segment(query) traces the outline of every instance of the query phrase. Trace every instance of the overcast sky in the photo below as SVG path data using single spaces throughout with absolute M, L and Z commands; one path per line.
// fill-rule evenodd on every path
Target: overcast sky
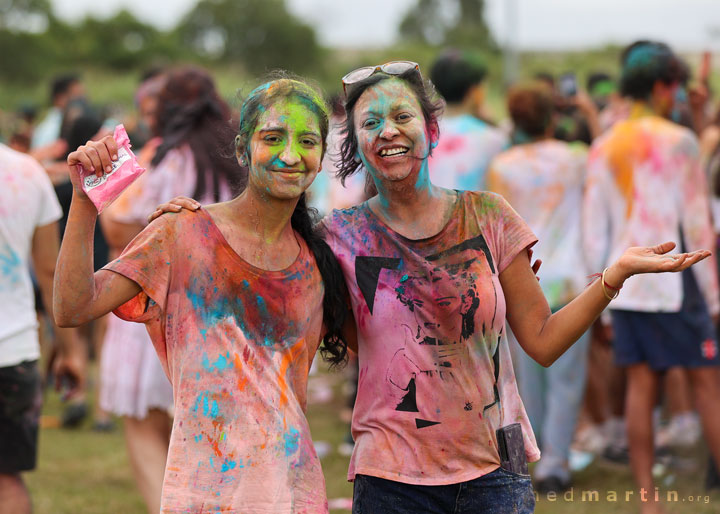
M 708 48 L 720 51 L 720 0 L 486 0 L 488 22 L 497 40 L 504 43 L 508 37 L 509 18 L 508 5 L 516 4 L 515 39 L 520 49 L 561 49 L 584 48 L 610 43 L 625 44 L 640 38 L 660 39 L 680 50 L 700 50 Z M 388 45 L 397 39 L 396 29 L 402 16 L 416 0 L 285 0 L 291 11 L 315 27 L 321 42 L 328 46 L 360 47 Z M 195 0 L 51 0 L 57 14 L 65 19 L 91 14 L 102 17 L 109 16 L 124 6 L 142 20 L 164 28 L 171 27 L 196 4 Z

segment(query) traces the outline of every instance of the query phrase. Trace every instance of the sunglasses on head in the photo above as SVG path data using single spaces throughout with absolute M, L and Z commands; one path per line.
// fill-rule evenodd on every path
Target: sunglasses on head
M 342 78 L 343 88 L 344 93 L 346 93 L 347 86 L 357 83 L 371 76 L 379 71 L 389 75 L 401 75 L 410 70 L 415 70 L 420 73 L 418 64 L 411 61 L 392 61 L 381 65 L 361 67 L 350 72 Z

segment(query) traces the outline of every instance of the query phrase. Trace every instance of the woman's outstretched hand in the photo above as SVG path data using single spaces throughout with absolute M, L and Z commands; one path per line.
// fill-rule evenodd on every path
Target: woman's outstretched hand
M 148 224 L 166 212 L 172 212 L 176 213 L 181 211 L 183 208 L 188 210 L 195 211 L 201 207 L 201 204 L 190 198 L 182 196 L 178 196 L 167 202 L 159 205 L 153 213 L 148 216 Z
M 667 242 L 653 247 L 632 247 L 626 250 L 616 263 L 608 269 L 607 280 L 611 285 L 620 284 L 633 275 L 649 273 L 678 272 L 686 269 L 711 255 L 709 250 L 699 250 L 691 252 L 669 255 L 668 253 L 676 247 L 675 242 Z

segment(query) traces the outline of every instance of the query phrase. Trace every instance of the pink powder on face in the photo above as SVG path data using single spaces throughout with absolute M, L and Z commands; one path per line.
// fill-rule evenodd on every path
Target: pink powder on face
M 138 165 L 136 157 L 131 150 L 130 140 L 123 125 L 119 124 L 115 127 L 113 137 L 118 146 L 118 159 L 112 162 L 112 170 L 99 177 L 93 172 L 87 171 L 80 165 L 79 168 L 83 189 L 100 213 L 110 204 L 146 170 Z

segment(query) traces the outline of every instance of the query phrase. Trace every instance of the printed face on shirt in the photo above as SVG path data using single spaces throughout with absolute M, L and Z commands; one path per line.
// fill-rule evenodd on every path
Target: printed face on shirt
M 485 341 L 486 331 L 496 331 L 497 303 L 488 299 L 497 297 L 492 281 L 479 281 L 479 275 L 487 276 L 495 268 L 485 238 L 481 235 L 426 258 L 428 266 L 405 266 L 401 260 L 368 256 L 358 257 L 356 271 L 363 296 L 366 300 L 372 298 L 373 309 L 377 309 L 374 299 L 379 288 L 393 291 L 393 304 L 400 306 L 398 314 L 403 320 L 404 340 L 391 357 L 385 373 L 387 392 L 394 403 L 394 410 L 407 413 L 414 418 L 418 429 L 443 423 L 445 418 L 440 412 L 453 412 L 476 417 L 478 408 L 483 413 L 497 404 L 499 395 L 496 378 L 491 389 L 478 390 L 464 386 L 465 369 L 472 353 L 487 353 L 494 370 L 499 366 L 498 344 L 494 336 Z M 439 389 L 452 392 L 453 401 L 449 403 L 445 400 L 438 403 L 435 392 Z M 411 313 L 411 318 L 403 317 L 403 313 Z
M 429 152 L 430 138 L 420 105 L 414 93 L 403 80 L 393 78 L 385 80 L 365 90 L 358 100 L 354 108 L 354 122 L 359 154 L 365 166 L 374 178 L 384 181 L 401 181 L 412 175 L 416 175 L 426 162 Z
M 454 276 L 446 269 L 440 267 L 432 270 L 419 270 L 411 274 L 404 274 L 396 286 L 397 299 L 413 313 L 417 322 L 417 329 L 414 336 L 418 343 L 432 346 L 455 345 L 471 336 L 462 330 L 470 323 L 476 312 L 478 303 L 477 292 L 471 278 L 466 271 Z
M 249 187 L 253 187 L 270 196 L 285 199 L 296 198 L 308 188 L 320 170 L 322 154 L 322 140 L 319 121 L 316 114 L 296 98 L 286 98 L 273 104 L 260 115 L 250 142 L 250 158 Z

